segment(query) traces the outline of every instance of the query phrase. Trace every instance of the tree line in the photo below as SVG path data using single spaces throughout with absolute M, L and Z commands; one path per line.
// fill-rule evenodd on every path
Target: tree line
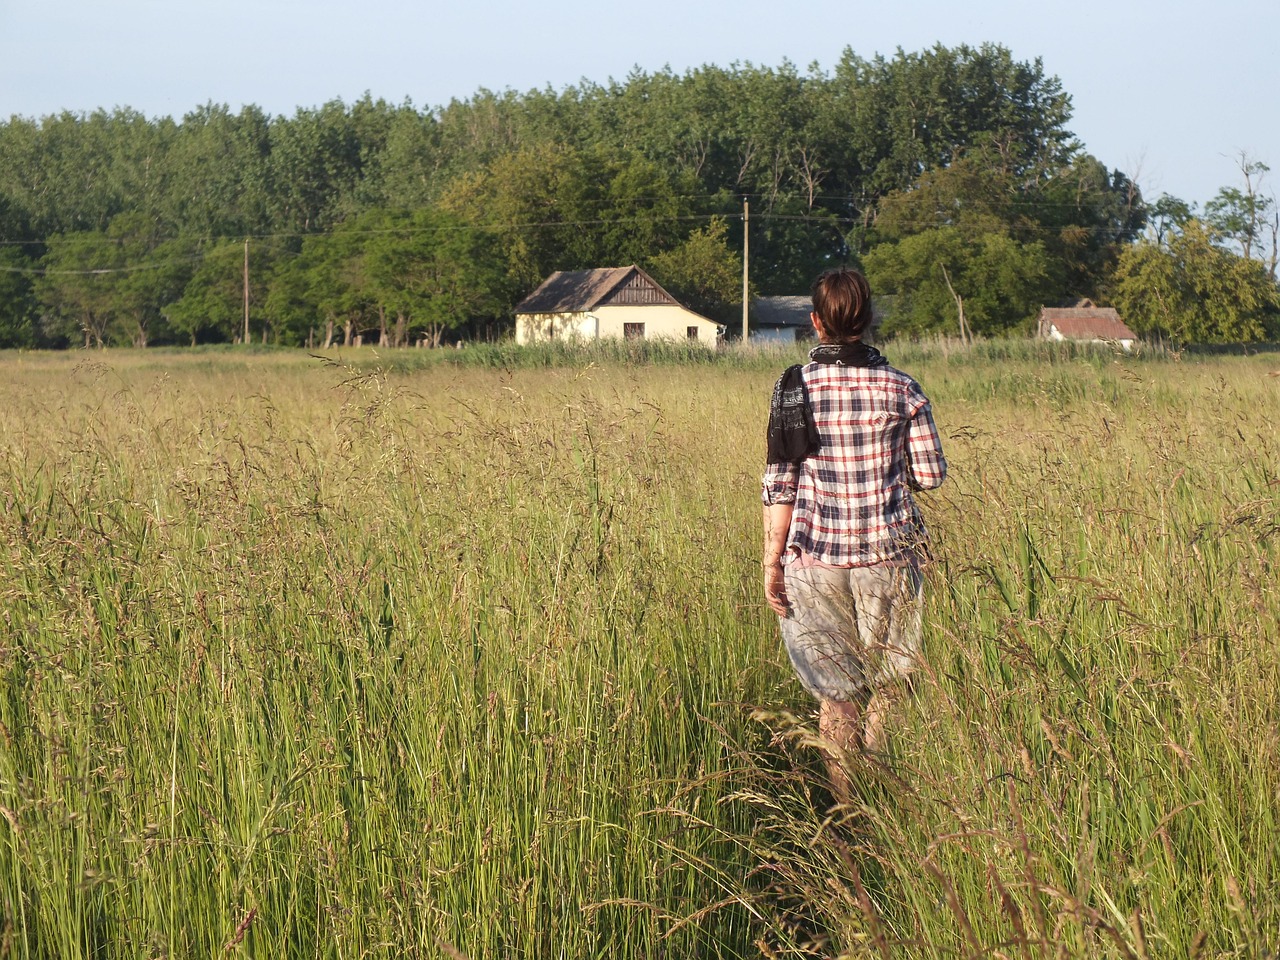
M 894 296 L 886 334 L 954 333 L 959 302 L 971 330 L 988 335 L 1029 330 L 1039 306 L 1087 297 L 1119 305 L 1136 330 L 1187 341 L 1276 337 L 1275 201 L 1261 189 L 1266 166 L 1242 156 L 1243 187 L 1226 188 L 1200 213 L 1176 198 L 1145 199 L 1134 180 L 1089 154 L 1068 129 L 1072 100 L 1039 61 L 1018 61 L 1004 46 L 939 47 L 866 59 L 847 49 L 831 71 L 741 64 L 633 73 L 622 80 L 516 93 L 487 91 L 429 110 L 365 97 L 278 116 L 208 104 L 175 121 L 121 109 L 0 122 L 0 347 L 224 342 L 249 339 L 285 344 L 438 342 L 445 335 L 494 336 L 511 327 L 512 306 L 552 271 L 638 263 L 695 309 L 722 320 L 740 312 L 743 200 L 749 200 L 752 294 L 802 294 L 817 271 L 840 262 L 863 266 L 877 292 Z

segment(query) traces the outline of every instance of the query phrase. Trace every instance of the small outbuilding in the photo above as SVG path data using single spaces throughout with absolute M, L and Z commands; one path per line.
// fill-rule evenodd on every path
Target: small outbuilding
M 751 341 L 764 344 L 789 344 L 813 338 L 814 333 L 810 317 L 812 309 L 812 299 L 808 295 L 759 297 L 752 302 L 749 319 Z
M 1098 307 L 1090 300 L 1084 299 L 1069 307 L 1041 307 L 1038 325 L 1038 338 L 1057 341 L 1067 340 L 1114 343 L 1129 351 L 1137 339 L 1136 334 L 1125 325 L 1114 308 Z
M 795 295 L 759 297 L 752 302 L 749 319 L 750 339 L 753 343 L 768 344 L 789 344 L 816 338 L 811 319 L 813 307 L 811 295 Z M 873 319 L 870 328 L 863 336 L 869 341 L 874 339 L 884 319 L 890 313 L 892 297 L 878 297 L 872 296 Z
M 721 325 L 686 308 L 638 266 L 555 272 L 516 307 L 516 342 L 523 345 L 556 339 L 660 339 L 696 342 L 711 347 L 716 346 L 722 329 Z

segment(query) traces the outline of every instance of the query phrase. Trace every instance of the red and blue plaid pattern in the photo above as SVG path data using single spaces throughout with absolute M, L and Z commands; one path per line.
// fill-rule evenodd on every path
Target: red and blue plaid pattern
M 768 465 L 763 478 L 762 500 L 766 505 L 794 503 L 786 555 L 799 552 L 832 566 L 858 566 L 919 560 L 927 534 L 910 491 L 937 488 L 945 478 L 946 464 L 928 400 L 913 378 L 889 366 L 869 368 L 809 362 L 802 371 L 821 442 L 819 451 L 800 462 Z

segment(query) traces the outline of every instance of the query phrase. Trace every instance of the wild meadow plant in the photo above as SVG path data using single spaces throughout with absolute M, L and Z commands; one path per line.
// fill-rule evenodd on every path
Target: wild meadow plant
M 1276 357 L 1119 356 L 1100 351 L 925 345 L 900 350 L 933 399 L 952 467 L 948 484 L 922 501 L 935 538 L 926 614 L 926 660 L 896 706 L 886 755 L 850 758 L 856 801 L 834 807 L 814 747 L 811 705 L 791 675 L 759 588 L 758 483 L 767 392 L 788 355 L 551 353 L 532 363 L 461 349 L 323 361 L 291 354 L 21 354 L 0 361 L 0 953 L 21 957 L 193 956 L 686 957 L 1055 957 L 1262 956 L 1275 951 L 1280 920 L 1280 595 L 1280 445 L 1270 413 L 1280 399 Z

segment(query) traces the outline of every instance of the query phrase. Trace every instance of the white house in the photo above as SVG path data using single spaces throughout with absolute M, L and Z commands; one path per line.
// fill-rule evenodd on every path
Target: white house
M 695 341 L 710 347 L 716 346 L 721 330 L 721 325 L 686 308 L 636 265 L 624 267 L 555 272 L 516 307 L 516 342 L 522 345 L 554 339 L 574 339 L 589 340 L 612 338 Z
M 1043 307 L 1039 315 L 1038 336 L 1043 339 L 1058 341 L 1069 340 L 1093 342 L 1113 342 L 1129 352 L 1137 339 L 1136 334 L 1123 323 L 1115 309 L 1098 307 L 1089 299 L 1080 300 L 1074 307 L 1057 308 Z

